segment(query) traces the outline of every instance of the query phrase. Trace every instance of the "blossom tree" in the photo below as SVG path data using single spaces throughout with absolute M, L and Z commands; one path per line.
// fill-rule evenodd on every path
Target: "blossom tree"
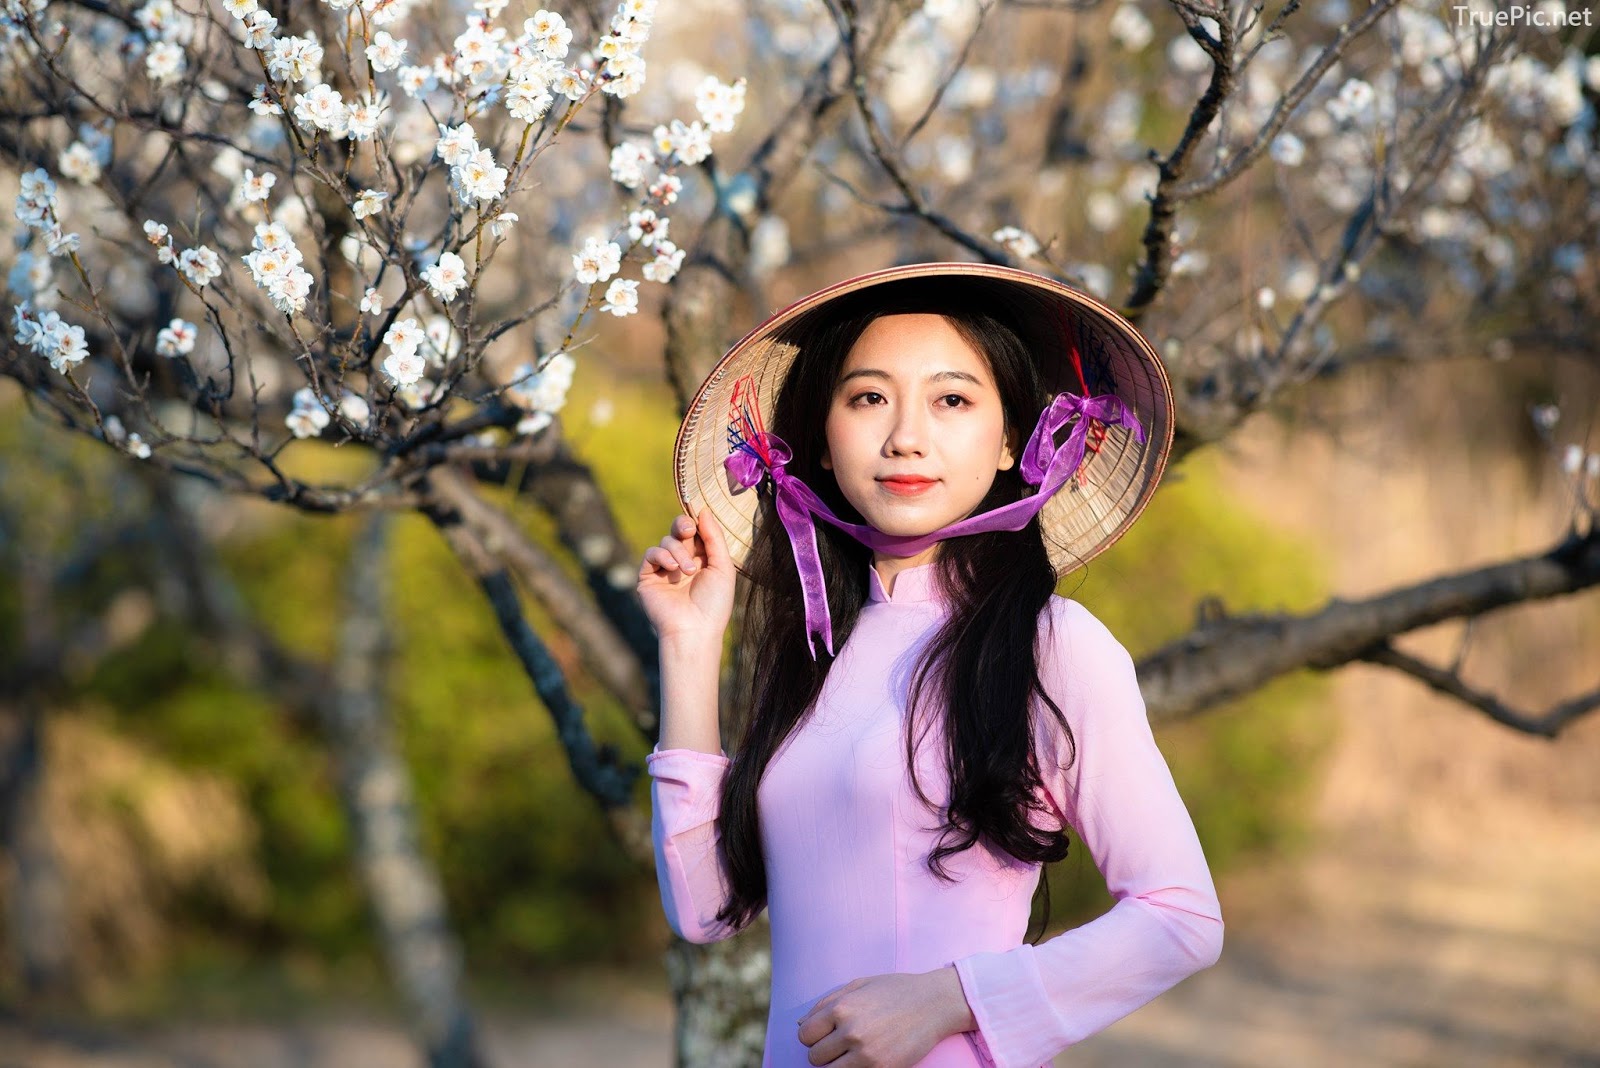
M 669 229 L 685 181 L 743 110 L 744 83 L 705 75 L 692 90 L 694 117 L 635 120 L 623 109 L 643 89 L 655 0 L 628 0 L 613 10 L 507 18 L 505 0 L 487 0 L 463 16 L 454 40 L 431 40 L 440 15 L 405 0 L 281 7 L 240 0 L 220 4 L 54 5 L 25 0 L 5 7 L 6 159 L 17 177 L 12 326 L 3 365 L 39 413 L 125 453 L 131 461 L 233 494 L 256 496 L 313 512 L 418 510 L 435 521 L 495 606 L 510 639 L 571 749 L 575 776 L 606 805 L 635 849 L 646 836 L 627 804 L 633 772 L 593 745 L 546 644 L 522 619 L 510 571 L 521 571 L 561 625 L 593 652 L 594 671 L 648 724 L 653 713 L 646 624 L 636 609 L 618 625 L 521 533 L 471 493 L 456 470 L 548 462 L 566 454 L 553 428 L 595 318 L 637 315 L 642 286 L 666 286 L 685 260 Z M 348 691 L 327 701 L 326 717 L 390 958 L 434 1064 L 481 1063 L 457 984 L 459 961 L 444 928 L 436 878 L 417 851 L 406 804 L 385 812 L 360 807 L 400 767 L 382 728 Z M 308 437 L 359 448 L 374 458 L 366 477 L 338 483 L 298 475 L 284 452 Z M 519 229 L 533 234 L 503 271 L 533 282 L 528 293 L 487 295 L 491 265 Z M 633 592 L 619 559 L 590 562 L 614 606 Z M 568 189 L 568 197 L 530 196 L 532 185 Z M 548 151 L 560 141 L 577 142 L 568 159 Z M 504 564 L 487 546 L 515 542 Z M 532 358 L 503 359 L 515 340 Z
M 612 817 L 619 836 L 647 863 L 649 838 L 629 799 L 639 771 L 593 741 L 546 640 L 526 620 L 518 579 L 652 740 L 657 730 L 654 638 L 632 592 L 638 563 L 603 492 L 563 439 L 560 412 L 595 323 L 661 309 L 667 373 L 682 406 L 739 326 L 811 277 L 907 259 L 971 257 L 1052 273 L 1120 307 L 1165 355 L 1179 398 L 1174 462 L 1321 379 L 1390 362 L 1596 350 L 1600 162 L 1595 105 L 1600 75 L 1574 11 L 1546 2 L 1545 30 L 1398 0 L 1122 0 L 778 1 L 749 10 L 716 0 L 675 7 L 687 19 L 720 21 L 715 61 L 737 67 L 680 79 L 681 115 L 646 89 L 645 46 L 669 16 L 650 0 L 513 17 L 507 0 L 477 0 L 470 13 L 441 13 L 406 0 L 337 0 L 302 6 L 5 0 L 5 127 L 0 154 L 18 177 L 12 328 L 2 364 L 41 414 L 175 476 L 312 512 L 418 511 L 432 521 L 481 590 L 560 733 L 575 779 Z M 1563 412 L 1543 404 L 1534 421 L 1576 489 L 1571 531 L 1551 550 L 1295 617 L 1202 612 L 1195 631 L 1139 665 L 1154 717 L 1191 715 L 1296 669 L 1372 661 L 1406 673 L 1515 729 L 1549 735 L 1600 704 L 1586 694 L 1541 713 L 1520 709 L 1394 647 L 1399 634 L 1593 586 L 1600 578 L 1595 515 L 1600 457 L 1562 436 Z M 759 1058 L 764 958 L 745 938 L 721 946 L 673 948 L 681 1059 L 699 1066 Z M 505 483 L 546 509 L 586 580 L 581 586 L 477 489 Z M 454 986 L 423 966 L 428 1045 L 441 1063 L 470 1045 Z M 372 459 L 361 477 L 329 482 L 296 475 L 284 452 L 307 437 L 358 448 Z

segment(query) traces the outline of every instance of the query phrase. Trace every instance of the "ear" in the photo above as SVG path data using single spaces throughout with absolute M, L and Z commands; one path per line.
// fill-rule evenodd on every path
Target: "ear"
M 1013 447 L 1013 441 L 1014 433 L 1008 431 L 1002 443 L 1001 457 L 997 470 L 1008 470 L 1016 464 L 1016 451 Z
M 826 445 L 824 445 L 822 451 L 819 462 L 821 467 L 825 470 L 831 471 L 833 469 L 831 458 Z

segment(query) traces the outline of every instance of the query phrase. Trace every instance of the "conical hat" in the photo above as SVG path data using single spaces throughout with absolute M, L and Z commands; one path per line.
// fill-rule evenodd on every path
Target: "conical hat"
M 758 411 L 770 412 L 799 349 L 784 338 L 785 328 L 852 293 L 911 279 L 960 275 L 984 292 L 985 305 L 1018 332 L 1038 360 L 1040 373 L 1051 395 L 1064 391 L 1086 395 L 1116 394 L 1132 411 L 1145 431 L 1143 443 L 1124 425 L 1103 426 L 1103 438 L 1085 454 L 1079 477 L 1069 480 L 1039 512 L 1043 538 L 1058 577 L 1066 575 L 1112 545 L 1143 511 L 1163 472 L 1174 434 L 1174 401 L 1168 374 L 1154 348 L 1131 323 L 1104 303 L 1053 279 L 1017 269 L 993 265 L 953 262 L 911 264 L 852 277 L 802 298 L 759 324 L 726 353 L 699 388 L 682 422 L 675 446 L 675 477 L 680 501 L 691 518 L 707 506 L 725 533 L 730 557 L 739 566 L 753 544 L 760 497 L 756 489 L 741 487 L 723 465 L 730 452 L 729 422 L 749 389 Z M 1077 347 L 1078 362 L 1071 360 L 1069 341 Z

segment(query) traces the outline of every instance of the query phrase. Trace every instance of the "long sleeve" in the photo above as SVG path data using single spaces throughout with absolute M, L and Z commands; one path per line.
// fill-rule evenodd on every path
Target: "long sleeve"
M 723 940 L 738 932 L 715 918 L 729 896 L 726 877 L 719 854 L 716 825 L 722 782 L 731 763 L 726 754 L 712 754 L 681 748 L 661 750 L 659 744 L 646 758 L 647 771 L 652 777 L 652 830 L 659 890 L 667 920 L 674 931 L 689 942 L 706 943 Z
M 1195 829 L 1152 734 L 1131 656 L 1098 619 L 1075 600 L 1052 598 L 1053 632 L 1041 646 L 1040 678 L 1073 729 L 1077 757 L 1064 772 L 1060 767 L 1072 755 L 1049 708 L 1041 709 L 1040 762 L 1047 799 L 1090 852 L 1116 903 L 1097 919 L 1036 945 L 960 958 L 953 962 L 977 1025 L 976 1042 L 995 1068 L 1039 1068 L 1061 1051 L 1134 1011 L 1188 976 L 1215 963 L 1221 952 L 1223 924 L 1214 885 Z

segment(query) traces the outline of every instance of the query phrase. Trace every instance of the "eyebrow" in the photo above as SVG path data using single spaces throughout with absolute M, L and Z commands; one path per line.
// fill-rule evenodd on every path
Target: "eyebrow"
M 926 381 L 931 383 L 954 380 L 964 381 L 980 387 L 984 384 L 975 376 L 967 372 L 956 370 L 947 370 L 931 374 Z M 873 368 L 858 368 L 843 376 L 839 381 L 840 388 L 854 378 L 867 377 L 890 380 L 891 376 L 884 370 Z

